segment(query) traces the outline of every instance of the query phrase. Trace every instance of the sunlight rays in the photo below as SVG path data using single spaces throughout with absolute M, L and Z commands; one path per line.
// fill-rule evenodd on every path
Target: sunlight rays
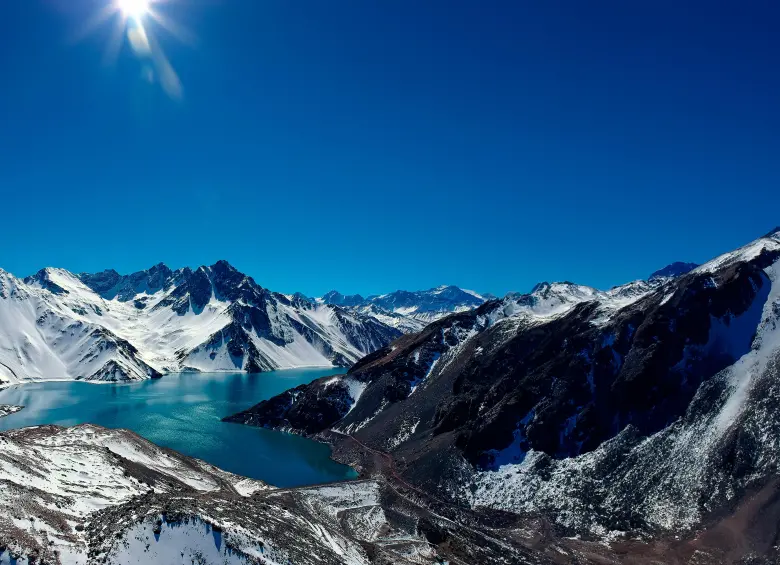
M 142 70 L 142 78 L 151 83 L 157 83 L 169 97 L 176 99 L 181 98 L 183 91 L 181 82 L 175 70 L 168 59 L 153 32 L 153 27 L 161 28 L 173 37 L 183 43 L 192 46 L 197 42 L 195 36 L 185 28 L 155 8 L 156 6 L 167 2 L 167 0 L 105 0 L 107 3 L 84 22 L 74 36 L 74 40 L 79 41 L 106 24 L 112 24 L 112 30 L 102 61 L 107 64 L 115 63 L 125 40 L 137 58 L 150 64 Z

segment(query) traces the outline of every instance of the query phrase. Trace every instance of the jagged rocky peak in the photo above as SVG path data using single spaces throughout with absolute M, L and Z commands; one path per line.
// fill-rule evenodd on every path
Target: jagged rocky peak
M 175 273 L 163 263 L 159 263 L 146 270 L 140 271 L 127 275 L 121 275 L 113 269 L 106 270 L 96 273 L 82 273 L 77 276 L 80 281 L 104 298 L 109 299 L 117 298 L 121 301 L 129 301 L 140 293 L 153 294 L 160 290 L 168 289 L 172 286 Z
M 678 277 L 687 273 L 698 267 L 699 265 L 695 263 L 685 262 L 674 262 L 667 266 L 654 272 L 650 275 L 649 279 Z
M 295 301 L 305 302 L 308 303 L 315 303 L 316 299 L 310 297 L 301 292 L 296 292 L 292 295 L 292 299 Z
M 24 279 L 25 284 L 36 285 L 53 293 L 61 295 L 68 294 L 68 291 L 52 280 L 52 273 L 54 270 L 50 268 L 43 268 L 33 275 L 29 276 Z

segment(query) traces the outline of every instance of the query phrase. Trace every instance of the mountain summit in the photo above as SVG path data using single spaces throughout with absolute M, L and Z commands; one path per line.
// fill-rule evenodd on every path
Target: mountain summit
M 659 277 L 676 277 L 685 274 L 698 267 L 699 265 L 695 263 L 675 262 L 651 274 L 649 279 L 653 279 Z

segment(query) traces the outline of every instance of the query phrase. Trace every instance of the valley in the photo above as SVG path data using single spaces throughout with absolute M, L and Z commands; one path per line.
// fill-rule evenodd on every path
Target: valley
M 167 287 L 147 274 L 105 281 L 48 271 L 23 283 L 5 278 L 4 294 L 21 313 L 31 305 L 61 314 L 90 299 L 106 318 L 140 328 L 119 315 L 132 299 L 147 307 L 190 324 L 220 317 L 217 300 L 231 317 L 245 307 L 248 321 L 233 338 L 247 345 L 299 322 L 321 337 L 308 342 L 320 353 L 362 345 L 368 352 L 343 368 L 335 357 L 322 367 L 254 373 L 252 348 L 244 349 L 238 372 L 173 372 L 195 358 L 203 345 L 166 357 L 161 346 L 108 348 L 110 355 L 133 355 L 159 374 L 122 378 L 129 385 L 95 384 L 79 379 L 6 383 L 0 394 L 0 443 L 10 520 L 0 519 L 0 559 L 70 565 L 123 564 L 145 559 L 187 563 L 482 564 L 770 564 L 776 557 L 776 525 L 761 525 L 761 515 L 774 515 L 780 422 L 776 414 L 780 316 L 780 229 L 702 265 L 674 264 L 640 280 L 606 290 L 566 282 L 537 284 L 531 291 L 489 300 L 447 287 L 396 295 L 389 303 L 331 293 L 320 299 L 269 294 L 241 275 L 231 274 L 238 292 L 225 285 L 218 266 L 204 272 L 211 289 L 198 294 L 190 280 Z M 264 296 L 266 314 L 286 312 L 263 332 L 256 303 Z M 386 337 L 363 341 L 346 339 L 349 327 Z M 165 345 L 202 330 L 159 332 Z M 65 351 L 49 333 L 39 331 L 48 346 Z M 468 309 L 460 301 L 464 294 L 479 302 Z M 297 352 L 295 338 L 277 345 Z M 31 371 L 18 357 L 16 372 Z M 437 292 L 453 299 L 443 307 Z M 110 335 L 131 335 L 117 326 Z

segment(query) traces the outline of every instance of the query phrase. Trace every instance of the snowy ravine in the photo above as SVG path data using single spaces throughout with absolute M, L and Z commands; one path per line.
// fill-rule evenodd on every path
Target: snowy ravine
M 266 290 L 222 260 L 212 266 L 172 271 L 162 264 L 125 277 L 113 271 L 76 275 L 61 269 L 46 269 L 22 280 L 0 269 L 0 385 L 35 380 L 69 380 L 112 381 L 145 379 L 173 371 L 261 371 L 301 367 L 349 366 L 362 356 L 386 345 L 402 333 L 371 316 Z

